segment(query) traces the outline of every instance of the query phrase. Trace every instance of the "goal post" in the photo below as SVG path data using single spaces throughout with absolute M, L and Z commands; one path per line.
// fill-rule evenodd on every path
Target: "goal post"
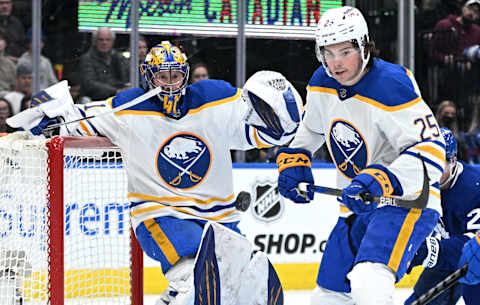
M 23 304 L 54 305 L 74 304 L 143 305 L 143 255 L 130 224 L 129 204 L 127 198 L 127 180 L 120 150 L 107 139 L 100 137 L 56 137 L 49 139 L 32 136 L 25 132 L 18 132 L 0 138 L 0 304 L 15 305 Z

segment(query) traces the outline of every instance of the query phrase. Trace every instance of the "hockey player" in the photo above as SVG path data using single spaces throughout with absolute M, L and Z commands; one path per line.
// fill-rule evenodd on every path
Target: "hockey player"
M 28 113 L 12 119 L 8 124 L 32 130 L 37 133 L 58 116 L 67 121 L 97 115 L 97 117 L 62 127 L 60 133 L 74 135 L 104 135 L 121 148 L 128 176 L 128 194 L 132 224 L 142 249 L 147 255 L 160 263 L 169 285 L 157 304 L 185 305 L 205 303 L 228 304 L 283 304 L 282 288 L 276 274 L 265 255 L 260 252 L 254 254 L 248 240 L 239 234 L 238 224 L 241 214 L 235 209 L 230 149 L 247 149 L 284 144 L 292 138 L 298 127 L 302 102 L 294 87 L 279 73 L 268 71 L 257 72 L 247 81 L 243 89 L 238 89 L 223 81 L 210 79 L 187 86 L 189 70 L 185 55 L 176 46 L 163 42 L 150 50 L 141 69 L 144 80 L 144 88 L 130 89 L 104 101 L 80 105 L 65 102 L 59 109 L 57 100 L 41 104 L 29 112 L 40 109 L 28 119 L 24 119 Z M 159 90 L 158 94 L 140 103 L 107 115 L 101 113 L 115 109 L 153 90 Z M 264 268 L 266 273 L 257 274 L 252 272 L 253 266 Z M 245 289 L 243 284 L 256 290 Z
M 322 66 L 315 71 L 309 82 L 304 116 L 296 135 L 288 148 L 281 148 L 276 155 L 279 169 L 278 187 L 281 194 L 297 203 L 306 203 L 313 199 L 314 191 L 310 187 L 306 193 L 299 191 L 299 182 L 314 183 L 310 166 L 311 154 L 325 143 L 338 171 L 337 183 L 343 190 L 340 200 L 340 217 L 328 239 L 317 277 L 317 286 L 312 295 L 311 304 L 318 305 L 354 304 L 359 305 L 380 305 L 393 304 L 394 283 L 403 277 L 409 262 L 425 238 L 430 234 L 438 220 L 440 209 L 440 196 L 438 183 L 445 163 L 444 142 L 433 114 L 422 98 L 412 73 L 407 69 L 374 57 L 375 52 L 374 43 L 370 40 L 366 22 L 358 9 L 347 6 L 328 10 L 320 18 L 316 33 L 316 54 Z M 359 195 L 363 192 L 379 195 L 413 196 L 422 189 L 423 171 L 422 160 L 426 166 L 431 185 L 427 208 L 422 210 L 388 206 L 377 207 L 376 203 L 364 202 Z
M 413 294 L 405 301 L 406 305 L 411 303 L 457 269 L 461 252 L 466 242 L 474 236 L 476 230 L 480 228 L 480 183 L 480 170 L 476 167 L 457 160 L 457 142 L 451 130 L 444 128 L 440 128 L 445 141 L 446 159 L 445 171 L 440 180 L 442 213 L 441 221 L 435 229 L 433 234 L 426 239 L 417 252 L 410 264 L 410 268 L 421 264 L 425 269 L 415 285 Z M 434 305 L 456 304 L 462 293 L 462 285 L 457 284 L 427 304 Z M 473 291 L 480 291 L 480 285 L 475 286 L 465 286 L 463 289 L 466 295 L 473 295 Z
M 480 287 L 480 231 L 477 231 L 474 237 L 467 242 L 463 249 L 459 264 L 459 268 L 468 262 L 468 268 L 467 273 L 464 277 L 460 279 L 460 283 L 464 284 L 463 291 L 463 298 L 466 305 L 479 305 L 480 303 L 479 295 Z

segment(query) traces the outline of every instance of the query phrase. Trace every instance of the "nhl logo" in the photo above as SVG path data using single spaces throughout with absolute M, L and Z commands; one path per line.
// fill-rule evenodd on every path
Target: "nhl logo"
M 269 223 L 274 221 L 280 218 L 283 214 L 285 204 L 283 199 L 278 190 L 277 183 L 269 180 L 263 181 L 257 181 L 253 184 L 252 195 L 252 206 L 251 211 L 254 217 L 260 221 Z

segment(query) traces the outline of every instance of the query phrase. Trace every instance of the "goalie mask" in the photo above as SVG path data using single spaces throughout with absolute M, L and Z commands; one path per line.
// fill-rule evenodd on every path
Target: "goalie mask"
M 186 56 L 178 47 L 173 45 L 168 41 L 165 41 L 153 47 L 146 56 L 144 63 L 140 65 L 140 71 L 143 77 L 143 87 L 147 90 L 161 86 L 163 90 L 158 94 L 158 98 L 163 102 L 163 111 L 166 115 L 177 118 L 182 115 L 181 108 L 179 104 L 180 98 L 184 93 L 188 83 L 189 71 L 189 66 L 186 60 Z
M 453 133 L 450 129 L 442 127 L 441 126 L 440 131 L 443 137 L 445 142 L 445 149 L 446 159 L 447 163 L 443 174 L 440 180 L 440 186 L 441 188 L 448 185 L 448 183 L 452 181 L 456 175 L 457 169 L 458 169 L 455 157 L 457 156 L 458 149 L 457 142 Z
M 328 45 L 349 41 L 352 42 L 355 47 L 358 47 L 361 55 L 362 63 L 362 67 L 359 73 L 363 72 L 370 58 L 370 52 L 365 53 L 365 47 L 367 42 L 369 42 L 369 35 L 367 23 L 359 10 L 355 8 L 347 6 L 330 9 L 323 14 L 318 23 L 315 36 L 316 36 L 316 43 L 315 50 L 317 58 L 321 62 L 325 69 L 327 74 L 332 78 L 332 75 L 327 66 L 323 52 L 323 48 Z

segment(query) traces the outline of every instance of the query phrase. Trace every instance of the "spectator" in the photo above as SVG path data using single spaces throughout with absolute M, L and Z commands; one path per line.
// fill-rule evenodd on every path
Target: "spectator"
M 465 161 L 468 155 L 467 151 L 468 149 L 466 144 L 464 135 L 460 132 L 457 114 L 457 108 L 454 102 L 450 100 L 444 100 L 438 105 L 437 110 L 435 116 L 440 127 L 444 127 L 450 129 L 453 133 L 458 143 L 458 159 Z
M 8 91 L 13 90 L 16 84 L 16 68 L 15 63 L 5 56 L 5 50 L 7 45 L 7 41 L 6 32 L 0 29 L 0 91 Z
M 26 64 L 22 64 L 17 66 L 16 75 L 17 73 L 16 82 L 16 86 L 14 90 L 9 92 L 5 92 L 4 96 L 11 104 L 13 110 L 13 114 L 17 114 L 21 110 L 22 106 L 22 100 L 26 97 L 31 98 L 32 74 L 32 69 L 31 65 Z
M 39 89 L 41 90 L 45 89 L 58 82 L 53 69 L 51 62 L 46 56 L 40 55 L 39 72 Z M 18 61 L 17 65 L 25 64 L 26 65 L 32 66 L 32 30 L 31 28 L 27 31 L 26 38 L 27 36 L 28 51 L 22 54 Z M 44 36 L 42 32 L 41 36 L 40 47 L 40 52 L 44 46 Z
M 0 98 L 0 133 L 9 133 L 14 131 L 16 130 L 12 128 L 6 124 L 6 119 L 13 115 L 13 112 L 12 107 L 10 103 L 7 99 L 3 98 Z
M 146 39 L 144 36 L 140 35 L 138 41 L 138 50 L 139 64 L 143 64 L 145 60 L 146 55 L 148 51 L 148 44 Z
M 94 100 L 101 100 L 116 95 L 121 91 L 128 89 L 129 71 L 129 66 L 127 61 L 122 54 L 113 48 L 115 39 L 115 35 L 108 27 L 100 27 L 92 34 L 92 45 L 89 51 L 80 58 L 80 75 L 82 75 L 82 87 L 85 94 L 89 96 Z
M 205 63 L 198 63 L 194 65 L 193 64 L 191 75 L 191 83 L 194 83 L 201 80 L 210 78 L 209 77 L 208 69 Z
M 24 45 L 25 39 L 25 29 L 23 25 L 20 20 L 11 14 L 13 5 L 11 0 L 0 0 L 0 29 L 6 30 L 7 36 L 8 45 L 6 49 L 6 54 L 10 59 L 16 63 L 19 57 L 25 49 Z
M 466 48 L 480 43 L 480 27 L 474 23 L 480 17 L 480 0 L 468 0 L 462 8 L 461 15 L 450 14 L 447 18 L 440 20 L 436 25 L 434 29 L 436 36 L 434 42 L 434 52 L 436 59 L 445 64 L 450 64 L 454 62 L 455 57 L 461 56 Z
M 90 97 L 81 95 L 82 90 L 81 89 L 81 80 L 78 74 L 74 73 L 69 74 L 64 80 L 66 79 L 67 80 L 70 87 L 70 93 L 72 97 L 75 104 L 85 104 L 91 102 L 91 98 Z

